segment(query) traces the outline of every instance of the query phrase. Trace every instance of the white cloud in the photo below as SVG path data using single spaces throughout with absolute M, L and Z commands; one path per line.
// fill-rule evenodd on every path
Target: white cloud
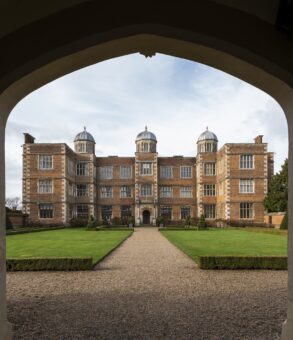
M 23 132 L 28 132 L 37 138 L 35 142 L 65 142 L 72 147 L 74 136 L 86 126 L 96 139 L 97 155 L 103 156 L 112 155 L 133 155 L 135 150 L 134 138 L 147 125 L 157 136 L 159 153 L 165 155 L 181 154 L 188 156 L 196 154 L 196 138 L 207 126 L 217 134 L 220 146 L 228 142 L 251 142 L 256 135 L 263 134 L 270 150 L 275 152 L 277 171 L 287 156 L 287 126 L 284 114 L 278 104 L 269 96 L 250 85 L 220 71 L 193 62 L 162 55 L 147 60 L 142 55 L 136 54 L 114 59 L 74 72 L 43 87 L 22 100 L 13 111 L 8 122 L 6 137 L 6 159 L 7 173 L 6 190 L 8 196 L 21 196 L 21 172 Z

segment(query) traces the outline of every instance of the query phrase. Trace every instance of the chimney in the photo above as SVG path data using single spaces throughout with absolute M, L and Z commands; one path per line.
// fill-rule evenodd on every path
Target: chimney
M 263 135 L 258 135 L 255 139 L 254 137 L 255 144 L 262 144 L 263 143 L 262 138 L 263 140 Z
M 27 133 L 24 133 L 24 143 L 27 144 L 34 144 L 35 139 L 36 138 L 31 135 Z

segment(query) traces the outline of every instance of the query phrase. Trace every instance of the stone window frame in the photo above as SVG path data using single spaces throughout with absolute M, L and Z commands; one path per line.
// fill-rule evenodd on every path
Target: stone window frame
M 123 218 L 131 217 L 132 215 L 132 209 L 131 205 L 121 205 L 120 208 L 120 217 Z
M 76 166 L 76 176 L 89 176 L 89 162 L 85 161 L 77 161 Z M 80 167 L 82 165 L 85 167 Z
M 113 209 L 112 205 L 102 205 L 101 208 L 101 218 L 104 219 L 104 218 L 108 220 L 108 221 L 111 220 L 111 219 L 113 215 Z M 103 213 L 108 212 L 105 214 Z
M 120 178 L 123 179 L 132 179 L 132 166 L 128 165 L 120 165 Z M 128 176 L 124 174 L 128 172 L 130 172 L 130 175 Z M 127 172 L 126 170 L 127 168 Z M 128 171 L 129 170 L 131 171 Z
M 216 196 L 216 185 L 214 184 L 204 184 L 203 193 L 204 196 Z
M 204 175 L 207 176 L 215 176 L 216 174 L 216 163 L 214 162 L 205 162 L 204 165 Z
M 170 205 L 163 205 L 161 206 L 160 207 L 160 216 L 165 216 L 170 220 L 172 220 L 173 212 L 172 206 Z
M 54 168 L 53 155 L 45 154 L 40 154 L 42 155 L 38 155 L 38 169 L 41 170 L 52 170 Z M 50 159 L 50 161 L 47 160 L 48 156 Z M 49 165 L 51 166 L 46 166 Z
M 53 203 L 40 203 L 38 208 L 39 218 L 42 219 L 52 219 L 54 216 L 54 207 Z
M 180 178 L 185 179 L 191 179 L 192 177 L 192 166 L 188 165 L 184 165 L 180 166 Z
M 182 220 L 185 220 L 188 216 L 191 217 L 191 207 L 189 206 L 181 206 L 180 209 L 180 216 Z M 186 214 L 187 210 L 190 213 Z
M 206 219 L 215 219 L 216 217 L 216 204 L 204 204 L 204 215 Z
M 254 204 L 251 202 L 241 202 L 239 205 L 239 217 L 240 219 L 249 220 L 253 220 L 254 218 Z
M 123 198 L 131 198 L 132 196 L 132 190 L 131 186 L 121 186 L 120 189 L 120 197 Z
M 169 198 L 173 197 L 173 190 L 172 186 L 161 186 L 160 189 L 160 197 L 165 198 Z
M 140 196 L 143 197 L 148 197 L 152 196 L 152 190 L 153 192 L 152 184 L 146 183 L 145 184 L 141 184 L 140 187 Z
M 100 179 L 108 180 L 109 179 L 113 179 L 113 166 L 101 166 L 99 169 L 99 175 Z
M 183 198 L 191 198 L 193 197 L 192 190 L 192 186 L 184 186 L 180 187 L 180 197 Z M 188 187 L 188 191 L 187 189 Z
M 52 179 L 47 178 L 43 178 L 38 180 L 38 193 L 41 194 L 52 194 L 54 191 L 54 184 Z M 48 182 L 50 183 L 50 186 L 48 183 L 46 184 L 41 184 L 41 182 Z M 49 190 L 43 190 L 46 188 L 52 188 Z
M 76 205 L 76 217 L 81 219 L 88 219 L 89 215 L 89 205 L 84 203 L 81 203 Z
M 149 176 L 153 174 L 153 165 L 152 167 L 153 163 L 151 162 L 141 162 L 140 165 L 140 175 L 143 176 Z M 150 167 L 143 167 L 147 165 Z
M 244 194 L 254 194 L 255 192 L 255 183 L 254 179 L 251 179 L 247 178 L 245 179 L 239 179 L 239 193 Z
M 78 183 L 77 185 L 76 183 L 75 190 L 75 196 L 78 197 L 84 197 L 89 196 L 89 185 L 86 183 Z M 82 188 L 78 188 L 78 186 L 85 186 Z
M 161 165 L 160 168 L 160 178 L 167 179 L 172 179 L 173 177 L 173 166 L 165 165 Z M 168 168 L 168 172 L 167 170 Z
M 113 190 L 112 186 L 101 186 L 100 189 L 100 198 L 113 198 Z
M 242 170 L 247 170 L 245 169 L 251 170 L 255 169 L 255 158 L 253 154 L 240 154 L 239 157 L 239 169 Z

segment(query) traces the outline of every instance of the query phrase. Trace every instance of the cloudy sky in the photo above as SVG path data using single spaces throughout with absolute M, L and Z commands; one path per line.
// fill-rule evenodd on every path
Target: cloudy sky
M 86 126 L 88 131 L 96 138 L 96 156 L 118 155 L 123 156 L 133 156 L 135 149 L 134 141 L 136 136 L 147 125 L 150 131 L 156 134 L 158 141 L 158 151 L 160 155 L 177 155 L 194 156 L 196 152 L 196 141 L 199 134 L 205 130 L 206 126 L 217 135 L 220 148 L 224 143 L 252 142 L 254 137 L 260 134 L 264 135 L 264 141 L 269 143 L 269 150 L 275 152 L 275 168 L 277 172 L 287 155 L 287 124 L 284 114 L 277 102 L 263 92 L 240 80 L 215 69 L 197 63 L 159 54 L 147 59 L 138 53 L 103 62 L 72 73 L 57 80 L 32 93 L 18 104 L 10 115 L 6 133 L 6 197 L 21 196 L 23 132 L 27 132 L 36 137 L 36 143 L 64 142 L 73 148 L 73 138 Z

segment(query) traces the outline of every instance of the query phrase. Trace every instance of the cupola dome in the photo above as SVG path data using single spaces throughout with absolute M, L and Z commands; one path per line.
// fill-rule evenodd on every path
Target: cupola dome
M 153 132 L 148 131 L 147 126 L 145 126 L 145 130 L 139 133 L 136 138 L 136 142 L 142 140 L 150 140 L 157 141 L 155 134 L 151 133 Z
M 208 126 L 206 129 L 207 130 L 200 134 L 200 135 L 198 139 L 198 142 L 208 140 L 210 140 L 218 142 L 217 136 L 212 132 L 208 130 Z
M 84 127 L 84 131 L 81 132 L 77 134 L 74 140 L 74 142 L 81 141 L 89 141 L 95 143 L 94 137 L 87 131 L 86 132 L 86 127 Z
M 148 131 L 147 126 L 146 126 L 144 131 L 138 134 L 135 141 L 136 145 L 136 152 L 141 152 L 146 153 L 146 152 L 150 153 L 154 153 L 156 152 L 156 148 L 157 140 L 155 134 L 151 133 L 153 132 Z

